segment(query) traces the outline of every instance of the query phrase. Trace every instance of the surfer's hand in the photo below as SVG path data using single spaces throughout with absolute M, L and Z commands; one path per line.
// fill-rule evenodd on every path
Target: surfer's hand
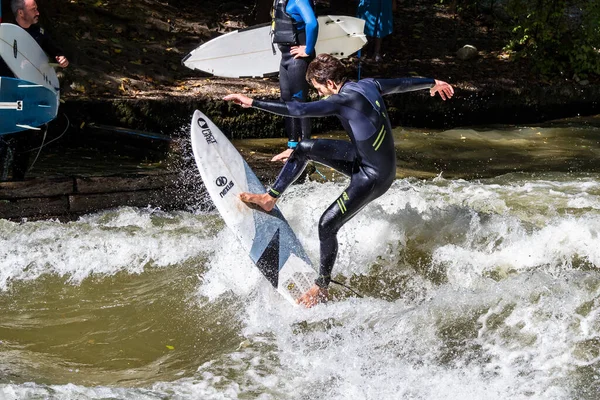
M 454 91 L 453 87 L 449 84 L 445 82 L 437 80 L 435 80 L 435 85 L 430 89 L 430 93 L 432 97 L 437 93 L 439 93 L 441 98 L 444 100 L 449 99 L 453 96 L 454 92 Z
M 319 287 L 318 285 L 313 285 L 309 290 L 300 297 L 297 301 L 298 304 L 303 305 L 308 308 L 314 306 L 319 303 L 326 302 L 328 298 L 328 289 Z
M 287 161 L 291 154 L 292 154 L 293 150 L 288 148 L 289 149 L 287 149 L 279 154 L 275 155 L 271 160 L 273 162 L 280 161 L 284 163 Z
M 55 56 L 56 60 L 60 67 L 65 68 L 69 65 L 69 63 L 68 59 L 64 56 Z
M 290 52 L 290 54 L 294 56 L 295 59 L 299 58 L 308 57 L 309 55 L 305 52 L 306 48 L 306 46 L 302 45 L 304 46 L 295 46 L 291 47 Z
M 224 97 L 223 100 L 227 101 L 231 101 L 235 103 L 236 104 L 240 105 L 244 108 L 248 108 L 252 107 L 253 99 L 241 94 L 231 94 Z

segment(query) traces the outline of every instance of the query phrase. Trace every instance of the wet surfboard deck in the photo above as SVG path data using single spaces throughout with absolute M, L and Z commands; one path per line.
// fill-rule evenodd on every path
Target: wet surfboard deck
M 265 24 L 231 32 L 206 42 L 189 53 L 182 61 L 186 67 L 203 71 L 217 76 L 237 78 L 246 77 L 260 77 L 278 74 L 281 55 L 278 48 L 271 43 L 270 24 Z M 349 56 L 361 49 L 366 43 L 366 38 L 363 32 L 365 21 L 355 17 L 336 15 L 318 17 L 319 27 L 318 39 L 315 48 L 316 54 L 327 53 L 341 59 Z
M 317 274 L 297 237 L 280 211 L 277 207 L 268 213 L 258 208 L 250 207 L 239 199 L 240 192 L 265 193 L 265 188 L 238 151 L 217 126 L 203 113 L 196 110 L 191 121 L 191 141 L 195 160 L 208 193 L 227 226 L 232 230 L 251 259 L 269 282 L 281 295 L 293 304 L 305 292 L 312 286 Z

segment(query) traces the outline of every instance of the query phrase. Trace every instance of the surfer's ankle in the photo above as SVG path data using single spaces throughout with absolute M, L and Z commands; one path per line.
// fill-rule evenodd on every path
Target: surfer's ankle
M 262 204 L 259 204 L 264 210 L 268 212 L 272 210 L 275 206 L 277 200 L 278 199 L 273 197 L 267 193 L 267 194 L 261 196 L 261 198 Z

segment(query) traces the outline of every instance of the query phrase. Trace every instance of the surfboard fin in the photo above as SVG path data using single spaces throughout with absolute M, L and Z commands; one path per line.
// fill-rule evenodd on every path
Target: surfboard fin
M 16 126 L 24 129 L 35 130 L 41 130 L 41 128 L 37 127 L 33 127 L 28 125 L 16 124 Z

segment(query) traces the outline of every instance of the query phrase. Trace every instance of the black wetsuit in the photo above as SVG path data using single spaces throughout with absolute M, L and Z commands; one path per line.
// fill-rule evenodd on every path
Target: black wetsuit
M 56 62 L 55 58 L 58 56 L 64 56 L 64 52 L 51 38 L 39 24 L 35 24 L 25 29 L 35 40 L 39 45 L 47 54 L 50 58 L 50 62 L 52 63 Z
M 288 0 L 275 1 L 275 11 L 280 19 L 275 26 L 275 30 L 293 30 L 295 35 L 295 43 L 278 44 L 281 55 L 279 74 L 281 100 L 285 102 L 294 101 L 306 102 L 308 95 L 309 85 L 305 78 L 308 65 L 315 57 L 314 46 L 317 40 L 318 26 L 314 12 L 314 2 L 310 0 L 289 1 Z M 289 142 L 289 147 L 293 148 L 297 142 L 310 137 L 311 131 L 310 119 L 285 118 L 285 126 Z M 305 44 L 308 57 L 295 58 L 290 52 L 291 47 Z M 284 25 L 285 19 L 289 20 Z
M 32 37 L 50 58 L 50 62 L 54 63 L 57 56 L 64 56 L 64 52 L 50 37 L 45 31 L 44 29 L 37 24 L 35 24 L 23 30 L 29 33 Z M 1 58 L 0 57 L 0 76 L 16 77 Z
M 393 135 L 382 95 L 412 91 L 433 87 L 435 83 L 434 79 L 416 78 L 401 78 L 397 79 L 365 79 L 358 82 L 346 82 L 339 92 L 322 100 L 308 103 L 291 102 L 285 103 L 254 100 L 253 107 L 285 116 L 308 117 L 338 116 L 351 141 L 319 139 L 315 140 L 302 140 L 289 158 L 269 192 L 274 197 L 278 197 L 301 174 L 309 160 L 320 163 L 335 169 L 350 177 L 350 183 L 344 192 L 327 209 L 322 216 L 319 223 L 320 255 L 320 275 L 315 284 L 327 288 L 338 250 L 337 233 L 340 228 L 367 204 L 387 191 L 395 178 L 396 160 Z
M 35 129 L 11 134 L 0 135 L 0 180 L 4 180 L 8 174 L 8 170 L 12 168 L 12 180 L 23 180 L 29 165 L 30 149 L 38 145 L 38 133 Z M 54 42 L 39 24 L 35 24 L 23 30 L 28 32 L 50 58 L 50 62 L 56 62 L 55 57 L 64 55 L 63 50 L 58 46 Z M 0 76 L 15 77 L 4 61 L 0 58 Z M 9 158 L 9 151 L 11 156 Z

